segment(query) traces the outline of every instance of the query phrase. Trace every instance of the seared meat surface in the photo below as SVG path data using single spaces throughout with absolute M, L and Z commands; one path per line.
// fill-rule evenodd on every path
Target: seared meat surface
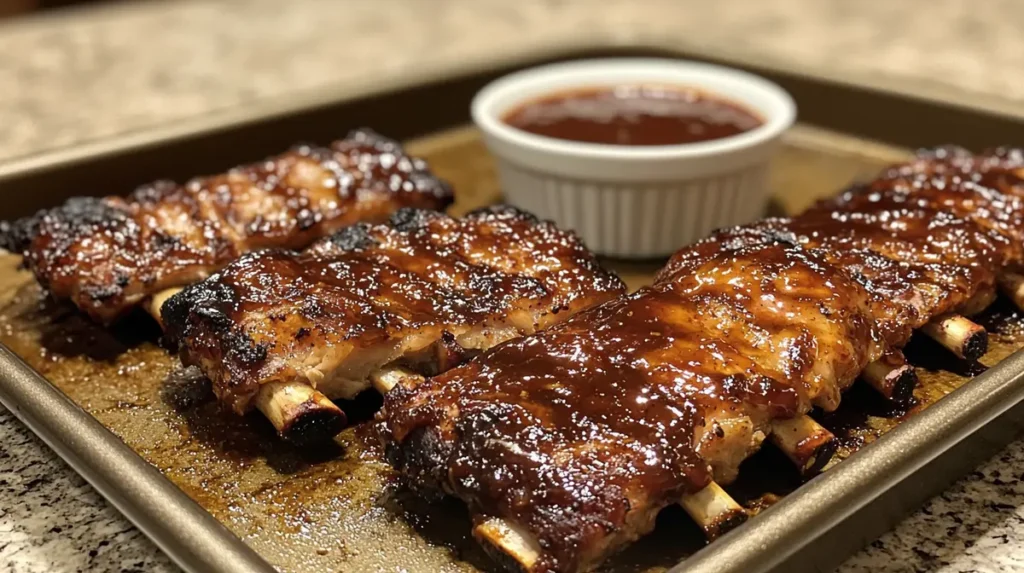
M 304 251 L 269 250 L 245 255 L 208 279 L 187 288 L 164 303 L 162 314 L 168 340 L 180 348 L 184 364 L 198 365 L 213 382 L 218 395 L 240 413 L 248 409 L 261 384 L 286 381 L 309 384 L 330 397 L 350 398 L 369 386 L 369 379 L 386 366 L 398 365 L 428 376 L 451 367 L 470 355 L 511 338 L 529 334 L 625 292 L 622 282 L 598 266 L 593 255 L 572 235 L 511 207 L 494 207 L 457 219 L 435 212 L 408 209 L 399 211 L 388 224 L 358 224 L 314 244 Z
M 794 218 L 772 219 L 722 231 L 675 254 L 651 286 L 583 312 L 546 331 L 497 346 L 461 366 L 426 381 L 408 381 L 388 394 L 377 427 L 389 461 L 417 488 L 428 494 L 443 492 L 464 499 L 479 524 L 497 518 L 531 537 L 541 556 L 527 567 L 532 571 L 577 571 L 592 568 L 611 552 L 651 530 L 658 510 L 699 490 L 711 480 L 727 483 L 735 478 L 741 461 L 759 448 L 775 421 L 805 414 L 814 406 L 834 410 L 844 391 L 867 365 L 906 343 L 912 330 L 992 289 L 1000 272 L 1023 262 L 1018 222 L 1024 214 L 1018 198 L 1021 153 L 1005 150 L 978 157 L 945 148 L 927 153 Z
M 284 154 L 219 175 L 196 179 L 180 185 L 165 180 L 141 187 L 127 197 L 74 198 L 63 205 L 0 227 L 0 247 L 25 255 L 25 261 L 44 288 L 58 298 L 69 299 L 97 321 L 110 322 L 158 291 L 198 281 L 244 253 L 268 247 L 299 248 L 357 221 L 383 221 L 401 207 L 442 209 L 453 201 L 449 186 L 432 175 L 422 160 L 406 155 L 397 143 L 366 130 L 359 130 L 325 148 L 300 146 Z
M 923 152 L 913 161 L 890 168 L 882 176 L 867 184 L 853 186 L 836 197 L 821 202 L 811 210 L 825 212 L 878 211 L 896 209 L 924 209 L 947 212 L 951 216 L 970 220 L 1013 245 L 1009 259 L 1019 264 L 1024 257 L 1024 150 L 1000 148 L 979 156 L 957 147 L 944 147 Z
M 386 396 L 383 430 L 389 460 L 422 488 L 438 489 L 465 499 L 476 516 L 502 516 L 535 533 L 547 555 L 537 570 L 574 570 L 597 563 L 605 548 L 619 546 L 651 530 L 657 510 L 704 486 L 709 479 L 735 475 L 735 466 L 709 471 L 709 451 L 739 462 L 758 447 L 769 431 L 767 421 L 800 412 L 832 390 L 837 376 L 847 385 L 867 363 L 881 354 L 864 289 L 820 258 L 794 245 L 778 242 L 733 250 L 703 249 L 676 266 L 676 273 L 652 286 L 592 309 L 542 333 L 503 344 L 475 360 L 414 387 L 400 386 Z
M 733 247 L 780 239 L 792 241 L 820 255 L 832 265 L 839 267 L 866 289 L 873 307 L 872 313 L 889 346 L 899 348 L 906 344 L 913 329 L 921 327 L 933 317 L 957 309 L 980 289 L 993 289 L 997 270 L 1008 262 L 1017 247 L 1002 236 L 990 232 L 970 220 L 960 219 L 946 212 L 923 209 L 888 209 L 885 205 L 873 211 L 864 206 L 854 211 L 812 211 L 794 219 L 776 218 L 718 232 L 708 241 Z M 676 258 L 687 256 L 684 250 Z

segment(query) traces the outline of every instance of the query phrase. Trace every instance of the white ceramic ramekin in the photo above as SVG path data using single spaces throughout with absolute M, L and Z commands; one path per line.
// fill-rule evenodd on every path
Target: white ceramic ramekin
M 501 184 L 508 202 L 576 231 L 591 249 L 603 255 L 634 258 L 664 256 L 720 227 L 749 222 L 762 214 L 767 198 L 767 166 L 782 133 L 794 122 L 796 110 L 792 99 L 782 88 L 767 80 L 739 70 L 695 62 L 663 59 L 633 58 L 576 61 L 537 67 L 505 76 L 484 87 L 472 101 L 472 115 L 497 163 Z M 740 104 L 761 116 L 764 125 L 736 136 L 697 143 L 661 146 L 625 146 L 584 143 L 539 136 L 505 125 L 503 116 L 518 106 L 548 94 L 579 88 L 612 86 L 625 84 L 682 85 Z

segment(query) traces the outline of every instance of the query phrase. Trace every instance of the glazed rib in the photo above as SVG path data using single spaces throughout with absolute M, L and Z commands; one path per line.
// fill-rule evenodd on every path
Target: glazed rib
M 423 161 L 407 155 L 397 143 L 367 130 L 357 130 L 326 148 L 300 146 L 278 156 L 219 175 L 195 179 L 182 185 L 163 180 L 138 188 L 129 197 L 73 198 L 63 205 L 0 227 L 0 247 L 25 255 L 25 261 L 44 288 L 57 298 L 68 299 L 97 321 L 110 322 L 159 291 L 196 282 L 246 252 L 270 247 L 300 248 L 347 225 L 360 221 L 383 221 L 401 207 L 442 209 L 453 201 L 449 186 L 432 175 Z
M 529 334 L 624 292 L 623 283 L 597 265 L 595 257 L 571 234 L 512 207 L 494 207 L 456 219 L 437 212 L 407 209 L 399 211 L 388 224 L 358 224 L 316 243 L 302 252 L 273 250 L 245 255 L 205 281 L 188 287 L 164 303 L 162 314 L 168 340 L 179 348 L 184 364 L 199 366 L 212 381 L 219 397 L 239 413 L 250 409 L 262 387 L 282 383 L 312 386 L 331 398 L 351 398 L 364 389 L 388 366 L 399 365 L 427 375 L 444 371 L 473 354 L 508 339 Z
M 900 363 L 890 361 L 918 327 L 954 346 L 965 339 L 942 328 L 974 324 L 953 312 L 974 312 L 991 301 L 996 281 L 1022 262 L 1019 220 L 1024 214 L 1019 204 L 1021 154 L 1003 149 L 978 158 L 947 149 L 929 152 L 793 219 L 771 219 L 724 231 L 676 253 L 651 287 L 620 297 L 537 334 L 502 344 L 464 365 L 429 379 L 405 385 L 387 394 L 378 429 L 389 461 L 418 489 L 455 495 L 468 503 L 478 525 L 476 535 L 505 561 L 529 571 L 580 571 L 594 567 L 610 553 L 651 530 L 658 510 L 714 482 L 727 483 L 737 475 L 738 467 L 782 421 L 805 419 L 810 408 L 835 409 L 843 392 L 867 368 L 875 378 L 896 370 Z M 524 557 L 510 552 L 518 545 L 492 538 L 498 522 L 534 551 Z
M 533 570 L 576 571 L 597 564 L 606 552 L 650 531 L 657 511 L 712 481 L 727 482 L 736 475 L 739 462 L 757 449 L 768 434 L 771 420 L 806 412 L 814 401 L 831 392 L 832 376 L 841 376 L 844 386 L 881 353 L 863 288 L 799 246 L 777 244 L 695 254 L 677 276 L 579 315 L 547 331 L 500 346 L 484 356 L 415 387 L 396 389 L 386 396 L 383 432 L 388 459 L 419 487 L 444 491 L 468 501 L 475 516 L 500 516 L 534 533 L 547 552 Z M 774 308 L 775 301 L 787 310 L 815 319 L 804 328 L 790 325 L 791 318 Z M 828 357 L 817 361 L 812 343 L 832 345 Z M 750 299 L 773 301 L 751 308 Z M 724 275 L 733 281 L 714 280 Z
M 933 318 L 945 313 L 962 310 L 977 292 L 995 292 L 996 269 L 1002 268 L 1016 253 L 1016 245 L 969 220 L 957 218 L 946 212 L 926 209 L 892 209 L 881 207 L 871 210 L 864 206 L 857 210 L 812 211 L 793 219 L 768 219 L 746 226 L 717 232 L 710 240 L 715 243 L 724 242 L 731 246 L 775 240 L 791 241 L 820 254 L 831 264 L 842 269 L 868 291 L 873 315 L 890 348 L 900 348 L 905 345 L 914 329 L 921 328 Z M 673 262 L 661 274 L 673 273 Z M 685 257 L 686 250 L 676 258 Z

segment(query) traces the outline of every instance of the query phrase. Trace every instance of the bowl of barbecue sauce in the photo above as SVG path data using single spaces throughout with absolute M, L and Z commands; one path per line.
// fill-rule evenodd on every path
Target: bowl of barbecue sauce
M 720 227 L 746 223 L 762 215 L 767 199 L 767 168 L 783 132 L 794 123 L 796 111 L 792 99 L 782 88 L 763 78 L 734 69 L 688 61 L 655 59 L 612 59 L 560 63 L 517 72 L 494 81 L 475 95 L 471 113 L 496 161 L 506 201 L 578 232 L 591 249 L 604 255 L 633 258 L 662 257 Z

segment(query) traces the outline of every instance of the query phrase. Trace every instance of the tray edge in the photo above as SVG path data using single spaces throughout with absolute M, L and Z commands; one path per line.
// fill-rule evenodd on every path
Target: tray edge
M 936 459 L 1024 400 L 1024 350 L 1019 350 L 925 410 L 916 414 L 836 466 L 790 494 L 777 504 L 671 569 L 669 573 L 721 573 L 725 571 L 741 571 L 745 573 L 767 573 L 841 523 L 930 462 Z
M 227 573 L 261 572 L 272 573 L 274 568 L 140 456 L 4 345 L 0 343 L 0 401 L 34 433 L 38 436 L 120 512 L 124 515 L 180 567 L 191 572 L 221 571 Z

